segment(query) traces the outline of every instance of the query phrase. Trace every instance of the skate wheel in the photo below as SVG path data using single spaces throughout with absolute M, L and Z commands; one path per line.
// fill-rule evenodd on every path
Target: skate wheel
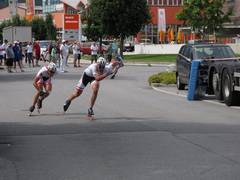
M 32 112 L 31 111 L 28 115 L 28 116 L 32 116 Z

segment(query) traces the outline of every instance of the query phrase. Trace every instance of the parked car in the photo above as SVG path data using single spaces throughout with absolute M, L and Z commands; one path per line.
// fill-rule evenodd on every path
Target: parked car
M 217 44 L 202 42 L 189 42 L 191 43 L 182 46 L 177 56 L 176 63 L 176 74 L 177 88 L 182 91 L 189 83 L 192 60 L 200 60 L 203 62 L 200 64 L 206 66 L 206 72 L 200 76 L 204 77 L 207 85 L 206 94 L 215 94 L 216 98 L 221 101 L 224 101 L 226 105 L 233 105 L 240 96 L 240 60 L 236 56 L 230 46 L 223 44 Z
M 94 42 L 85 42 L 81 43 L 81 48 L 80 49 L 83 55 L 91 55 L 91 48 L 90 48 L 93 43 Z M 106 53 L 108 46 L 104 44 L 102 44 L 102 48 L 101 53 L 104 53 L 102 54 Z M 97 44 L 99 46 L 100 46 L 98 42 Z
M 126 43 L 125 42 L 123 51 L 126 52 L 133 52 L 134 50 L 134 44 L 132 43 Z

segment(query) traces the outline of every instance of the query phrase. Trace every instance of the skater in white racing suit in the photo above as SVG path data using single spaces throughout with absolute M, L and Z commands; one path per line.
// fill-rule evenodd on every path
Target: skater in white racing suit
M 47 65 L 41 68 L 38 72 L 34 79 L 33 85 L 37 91 L 33 98 L 33 103 L 31 107 L 29 109 L 30 113 L 34 112 L 35 106 L 37 103 L 37 108 L 40 109 L 42 108 L 42 102 L 50 93 L 52 89 L 51 77 L 55 74 L 56 74 L 57 69 L 55 64 L 52 62 Z M 45 92 L 42 90 L 45 89 Z
M 112 66 L 104 66 L 106 65 L 106 61 L 103 57 L 99 57 L 97 60 L 97 63 L 94 63 L 88 66 L 84 71 L 82 76 L 77 85 L 75 90 L 68 98 L 63 106 L 64 113 L 65 112 L 66 112 L 71 103 L 71 101 L 80 96 L 87 85 L 89 83 L 90 83 L 92 90 L 92 95 L 90 101 L 90 106 L 88 110 L 88 115 L 90 116 L 94 115 L 93 108 L 94 105 L 97 98 L 98 93 L 100 85 L 100 81 L 107 77 L 108 76 L 113 73 L 113 69 L 115 65 L 114 63 Z

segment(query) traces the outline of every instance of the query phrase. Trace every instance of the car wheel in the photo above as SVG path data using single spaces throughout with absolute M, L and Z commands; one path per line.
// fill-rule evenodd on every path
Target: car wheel
M 221 100 L 222 100 L 221 92 L 220 81 L 218 73 L 215 71 L 213 72 L 212 81 L 212 85 L 213 89 L 216 99 Z
M 222 90 L 224 102 L 227 106 L 231 106 L 236 104 L 239 99 L 239 93 L 235 91 L 233 91 L 232 80 L 232 79 L 228 70 L 226 68 L 223 73 L 222 84 Z
M 177 89 L 180 90 L 184 90 L 185 88 L 185 84 L 181 83 L 180 78 L 177 74 L 176 78 L 177 84 Z

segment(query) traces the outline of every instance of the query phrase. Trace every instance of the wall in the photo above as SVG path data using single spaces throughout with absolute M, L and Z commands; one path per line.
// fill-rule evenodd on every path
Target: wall
M 136 45 L 135 46 L 135 54 L 177 54 L 179 50 L 183 44 L 158 44 L 148 45 L 142 44 L 138 44 Z
M 0 9 L 0 22 L 6 20 L 6 19 L 10 19 L 11 17 L 10 12 L 10 8 L 8 7 L 6 8 Z M 18 8 L 17 11 L 17 12 L 20 17 L 24 17 L 26 13 L 26 10 L 22 8 Z
M 134 54 L 177 54 L 183 44 L 155 44 L 151 45 L 137 44 L 136 46 L 135 44 L 135 49 Z M 240 44 L 227 44 L 230 45 L 233 50 L 236 54 L 240 54 Z

